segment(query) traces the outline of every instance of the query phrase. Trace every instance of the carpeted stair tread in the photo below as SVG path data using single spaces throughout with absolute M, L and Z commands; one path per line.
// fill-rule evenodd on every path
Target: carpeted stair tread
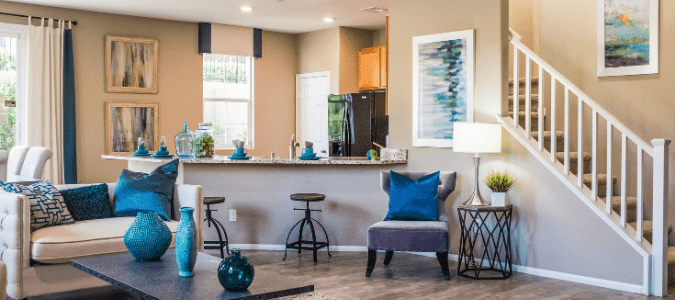
M 544 141 L 549 141 L 551 138 L 551 131 L 544 131 L 543 134 Z M 564 137 L 564 132 L 562 131 L 556 131 L 556 135 L 558 139 L 563 139 Z M 532 132 L 531 135 L 534 139 L 538 138 L 538 132 Z
M 642 229 L 643 233 L 643 237 L 649 242 L 652 243 L 653 227 L 653 222 L 650 220 L 643 220 Z M 630 227 L 636 228 L 637 226 L 636 221 L 633 222 L 629 222 L 628 225 L 632 226 Z M 669 223 L 668 228 L 668 233 L 672 232 L 673 228 Z
M 626 220 L 628 223 L 636 221 L 637 217 L 636 212 L 637 214 L 637 197 L 626 197 Z M 612 210 L 616 213 L 620 215 L 621 209 L 621 196 L 612 196 Z M 606 198 L 600 198 L 601 201 L 606 202 Z
M 519 111 L 519 115 L 521 119 L 524 119 L 526 115 L 526 112 L 524 111 Z M 536 111 L 531 111 L 531 115 L 534 119 L 538 118 L 538 112 Z M 513 111 L 510 111 L 509 114 L 509 116 L 513 118 Z
M 534 105 L 538 104 L 539 96 L 538 94 L 533 93 L 531 96 L 531 104 Z M 526 102 L 526 95 L 524 94 L 519 94 L 519 104 L 522 106 L 524 106 Z M 509 99 L 509 103 L 512 107 L 513 101 L 513 95 L 509 95 L 508 101 Z
M 607 174 L 597 174 L 598 183 L 599 187 L 601 185 L 605 185 L 607 181 Z M 583 181 L 585 185 L 590 186 L 592 177 L 592 174 L 583 174 Z M 616 185 L 617 181 L 617 178 L 613 176 L 612 178 L 613 180 L 613 185 Z
M 578 159 L 578 152 L 569 152 L 570 160 L 571 161 L 577 161 Z M 592 157 L 590 153 L 586 152 L 583 152 L 583 160 L 586 161 L 590 161 Z M 564 152 L 557 152 L 556 154 L 556 158 L 560 161 L 564 161 Z
M 531 82 L 534 86 L 534 84 L 538 84 L 539 80 L 539 78 L 531 77 Z M 520 85 L 524 85 L 526 80 L 526 78 L 524 77 L 520 78 L 519 79 L 519 83 Z M 509 82 L 509 86 L 513 87 L 513 79 L 510 79 Z

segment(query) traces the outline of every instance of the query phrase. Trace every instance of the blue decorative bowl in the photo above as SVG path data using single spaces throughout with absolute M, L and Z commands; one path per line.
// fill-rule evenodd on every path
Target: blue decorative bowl
M 218 271 L 218 278 L 222 286 L 229 291 L 245 291 L 251 284 L 254 277 L 254 268 L 248 259 L 240 255 L 240 249 L 236 248 L 232 250 L 232 255 L 223 260 L 219 266 Z
M 138 212 L 137 216 L 127 231 L 124 236 L 124 243 L 129 252 L 137 259 L 141 261 L 151 261 L 159 259 L 167 250 L 172 240 L 172 234 L 169 228 L 161 219 L 157 213 L 151 212 Z

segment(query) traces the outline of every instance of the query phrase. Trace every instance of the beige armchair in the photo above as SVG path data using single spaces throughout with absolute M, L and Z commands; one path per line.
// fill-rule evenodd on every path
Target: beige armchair
M 18 176 L 20 175 L 23 164 L 27 153 L 30 147 L 26 146 L 14 146 L 9 153 L 4 150 L 0 150 L 0 181 L 9 181 L 14 182 L 18 181 Z
M 29 297 L 109 285 L 106 282 L 70 266 L 70 259 L 85 256 L 127 252 L 123 239 L 123 235 L 135 217 L 118 217 L 105 219 L 78 221 L 71 224 L 44 227 L 30 232 L 30 202 L 24 195 L 0 192 L 0 260 L 7 265 L 7 295 L 15 299 L 23 299 Z M 166 224 L 175 233 L 180 216 L 179 207 L 194 207 L 199 245 L 199 251 L 203 252 L 203 222 L 198 221 L 204 218 L 202 186 L 178 184 L 174 190 L 173 201 L 173 219 Z M 81 184 L 55 186 L 60 190 L 86 186 Z M 115 183 L 108 183 L 111 204 L 114 196 Z M 170 247 L 174 247 L 175 236 Z

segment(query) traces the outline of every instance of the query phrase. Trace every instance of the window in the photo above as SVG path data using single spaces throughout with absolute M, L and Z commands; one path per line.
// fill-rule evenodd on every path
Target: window
M 17 108 L 21 109 L 25 102 L 25 81 L 23 77 L 25 73 L 23 54 L 26 49 L 25 44 L 25 38 L 26 26 L 22 25 L 8 24 L 0 23 L 0 94 L 4 97 L 6 101 L 0 104 L 0 149 L 9 151 L 20 139 L 20 124 L 21 117 L 17 118 Z
M 253 148 L 253 61 L 251 57 L 213 54 L 203 54 L 203 121 L 212 123 L 215 133 L 215 143 L 216 149 L 233 148 L 231 141 L 236 139 L 243 140 L 247 148 Z

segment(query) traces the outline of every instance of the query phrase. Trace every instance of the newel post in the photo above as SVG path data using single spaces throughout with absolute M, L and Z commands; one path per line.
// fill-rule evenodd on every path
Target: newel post
M 670 140 L 660 139 L 653 139 L 651 142 L 654 148 L 653 169 L 653 225 L 652 248 L 652 264 L 653 268 L 652 272 L 653 276 L 652 280 L 654 289 L 653 294 L 657 296 L 666 296 L 668 287 L 668 269 L 667 265 L 668 249 L 668 234 L 667 230 L 668 214 L 668 156 Z

